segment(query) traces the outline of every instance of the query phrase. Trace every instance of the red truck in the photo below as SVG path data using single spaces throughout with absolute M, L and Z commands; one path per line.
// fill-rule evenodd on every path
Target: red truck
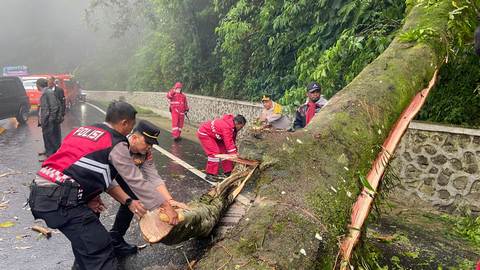
M 41 94 L 36 87 L 36 82 L 39 78 L 43 78 L 47 79 L 52 76 L 58 81 L 57 85 L 63 89 L 64 89 L 65 103 L 68 110 L 73 105 L 80 99 L 80 88 L 78 82 L 74 79 L 73 75 L 67 74 L 38 74 L 36 75 L 22 76 L 21 78 L 31 105 L 32 110 L 36 110 L 38 107 Z

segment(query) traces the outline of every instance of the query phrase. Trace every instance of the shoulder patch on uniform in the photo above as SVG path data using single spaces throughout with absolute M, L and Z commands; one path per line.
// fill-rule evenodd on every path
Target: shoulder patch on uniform
M 281 114 L 282 112 L 282 106 L 280 104 L 276 103 L 275 104 L 273 110 L 274 114 Z

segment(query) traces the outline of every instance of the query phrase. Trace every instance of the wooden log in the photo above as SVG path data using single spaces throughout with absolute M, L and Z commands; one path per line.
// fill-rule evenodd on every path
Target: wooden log
M 160 209 L 156 209 L 149 211 L 139 220 L 140 229 L 143 237 L 147 242 L 152 243 L 176 244 L 194 237 L 204 237 L 208 235 L 219 221 L 221 216 L 234 200 L 246 183 L 251 177 L 256 167 L 247 167 L 243 165 L 239 165 L 235 169 L 231 176 L 223 181 L 217 186 L 205 194 L 197 201 L 191 202 L 188 210 L 178 210 L 181 216 L 181 222 L 175 226 L 170 225 L 166 222 L 169 218 L 162 214 Z

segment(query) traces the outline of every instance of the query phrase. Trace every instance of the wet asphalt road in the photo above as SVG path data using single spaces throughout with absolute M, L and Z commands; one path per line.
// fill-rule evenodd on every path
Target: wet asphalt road
M 34 221 L 28 208 L 25 204 L 29 191 L 28 187 L 40 165 L 37 153 L 43 150 L 43 144 L 41 130 L 37 126 L 37 117 L 33 114 L 26 125 L 19 126 L 14 119 L 0 120 L 0 269 L 39 269 L 70 269 L 73 261 L 73 257 L 68 240 L 60 233 L 55 231 L 52 237 L 48 240 L 31 231 L 30 227 L 37 223 L 44 226 L 42 221 Z M 160 244 L 148 247 L 140 251 L 139 255 L 122 262 L 122 268 L 129 269 L 179 269 L 185 267 L 186 259 L 193 260 L 202 252 L 206 241 L 198 240 L 190 240 L 178 246 L 167 246 Z M 159 173 L 166 181 L 168 189 L 177 200 L 187 202 L 198 197 L 209 189 L 208 184 L 181 166 L 158 152 L 154 150 L 154 157 Z M 160 146 L 198 169 L 203 169 L 206 159 L 201 148 L 197 143 L 184 139 L 178 143 L 173 142 L 168 131 L 162 130 L 160 140 Z M 62 126 L 62 133 L 64 137 L 72 128 L 103 121 L 104 116 L 101 112 L 86 104 L 82 104 L 75 107 L 68 113 Z M 108 209 L 102 216 L 102 222 L 108 230 L 113 222 L 118 204 L 105 196 Z M 144 243 L 138 231 L 138 227 L 134 221 L 126 238 L 131 243 L 140 244 Z M 10 221 L 11 227 L 1 227 Z M 156 121 L 169 121 L 159 117 Z

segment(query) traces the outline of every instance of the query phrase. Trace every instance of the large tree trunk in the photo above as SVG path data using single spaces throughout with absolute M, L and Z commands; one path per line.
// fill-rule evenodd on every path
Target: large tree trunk
M 262 141 L 252 138 L 244 141 L 240 148 L 244 158 L 262 160 L 261 171 L 257 179 L 258 195 L 254 205 L 232 234 L 214 245 L 197 265 L 198 269 L 270 269 L 332 269 L 338 250 L 338 238 L 345 233 L 354 199 L 360 190 L 358 174 L 366 175 L 384 139 L 395 121 L 414 95 L 425 87 L 434 74 L 434 70 L 442 64 L 446 54 L 445 47 L 448 17 L 448 12 L 454 9 L 450 0 L 441 0 L 427 7 L 420 5 L 412 7 L 406 19 L 402 32 L 420 27 L 433 29 L 441 37 L 429 39 L 427 45 L 420 43 L 402 43 L 396 38 L 385 52 L 369 65 L 346 87 L 331 99 L 329 103 L 315 118 L 305 130 L 292 133 L 267 135 Z

